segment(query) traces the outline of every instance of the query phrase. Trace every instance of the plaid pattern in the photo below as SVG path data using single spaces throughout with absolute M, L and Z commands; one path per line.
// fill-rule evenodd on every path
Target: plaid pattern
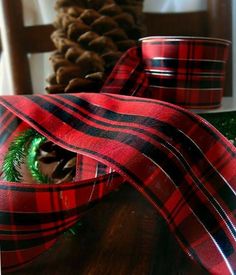
M 186 39 L 181 39 L 162 37 L 155 37 L 151 39 L 143 39 L 142 48 L 143 58 L 148 60 L 156 56 L 164 58 L 168 57 L 169 58 L 173 59 L 188 60 L 189 63 L 193 60 L 212 60 L 225 62 L 228 58 L 228 50 L 226 50 L 226 46 L 231 43 L 225 40 L 217 39 L 206 39 L 186 37 Z M 211 69 L 215 66 L 213 61 Z
M 186 89 L 184 88 L 167 87 L 150 85 L 148 95 L 152 98 L 161 99 L 161 100 L 176 104 L 180 106 L 184 106 L 185 108 L 202 109 L 214 109 L 220 107 L 223 94 L 222 89 L 200 89 L 194 88 L 188 89 L 188 91 L 186 94 Z
M 14 136 L 27 127 L 32 127 L 60 146 L 91 158 L 103 164 L 100 171 L 110 167 L 116 171 L 98 177 L 77 182 L 58 185 L 30 185 L 0 181 L 0 236 L 3 268 L 9 270 L 27 262 L 52 245 L 60 234 L 76 223 L 80 215 L 105 195 L 116 188 L 126 180 L 141 192 L 162 215 L 166 220 L 180 244 L 189 255 L 212 273 L 221 274 L 232 274 L 236 269 L 235 216 L 236 163 L 234 147 L 218 132 L 202 119 L 176 106 L 154 100 L 108 94 L 83 94 L 63 95 L 14 96 L 1 98 L 1 156 Z M 94 167 L 94 161 L 89 165 Z M 84 166 L 78 168 L 82 171 Z
M 118 63 L 103 89 L 104 92 L 111 92 L 111 87 L 113 93 L 133 95 L 161 100 L 176 104 L 187 108 L 210 109 L 220 107 L 222 98 L 225 76 L 225 64 L 228 55 L 228 51 L 224 43 L 220 44 L 216 47 L 212 42 L 204 43 L 196 40 L 186 41 L 169 41 L 154 39 L 154 41 L 144 40 L 140 48 L 136 49 L 134 48 L 128 51 Z M 143 81 L 146 85 L 140 85 Z
M 139 59 L 139 50 L 131 49 L 116 68 L 99 94 L 88 93 L 56 95 L 10 96 L 0 97 L 0 163 L 10 143 L 20 132 L 30 127 L 35 129 L 50 140 L 67 149 L 78 153 L 76 181 L 58 185 L 41 185 L 0 181 L 0 239 L 3 270 L 12 270 L 28 262 L 54 244 L 59 235 L 76 223 L 81 215 L 111 191 L 117 188 L 126 181 L 139 191 L 164 218 L 183 249 L 193 259 L 211 273 L 218 274 L 234 274 L 236 270 L 236 202 L 235 198 L 236 186 L 236 148 L 206 121 L 186 110 L 171 104 L 151 99 L 121 95 L 144 95 L 148 87 L 148 81 Z
M 126 52 L 115 67 L 110 75 L 101 91 L 101 92 L 108 93 L 122 94 L 156 99 L 165 101 L 189 108 L 207 109 L 220 107 L 223 92 L 222 88 L 217 87 L 223 85 L 224 76 L 218 76 L 213 80 L 207 77 L 207 76 L 203 78 L 197 75 L 191 77 L 190 82 L 191 86 L 186 89 L 186 75 L 171 75 L 163 73 L 164 72 L 159 73 L 151 69 L 145 69 L 143 62 L 141 50 L 140 48 L 132 48 Z M 199 85 L 203 85 L 200 89 Z

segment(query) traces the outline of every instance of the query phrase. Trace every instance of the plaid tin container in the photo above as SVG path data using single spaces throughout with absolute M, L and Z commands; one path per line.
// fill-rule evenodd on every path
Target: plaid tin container
M 223 94 L 225 78 L 226 64 L 228 56 L 230 41 L 216 38 L 196 37 L 182 37 L 154 36 L 140 39 L 143 60 L 145 70 L 149 77 L 150 88 L 149 91 L 149 96 L 153 98 L 177 104 L 187 108 L 208 109 L 220 107 Z

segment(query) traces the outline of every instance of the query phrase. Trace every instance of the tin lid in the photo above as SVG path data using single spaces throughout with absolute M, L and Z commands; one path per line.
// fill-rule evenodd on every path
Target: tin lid
M 212 37 L 208 37 L 186 36 L 147 36 L 149 37 L 144 37 L 139 39 L 140 42 L 149 42 L 152 40 L 158 40 L 175 41 L 189 41 L 194 40 L 206 42 L 205 41 L 212 43 L 220 43 L 225 45 L 229 45 L 232 44 L 231 41 L 219 38 Z

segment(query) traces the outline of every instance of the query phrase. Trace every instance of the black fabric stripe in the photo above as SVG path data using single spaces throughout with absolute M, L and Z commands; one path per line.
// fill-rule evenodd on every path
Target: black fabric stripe
M 106 160 L 107 161 L 116 167 L 121 171 L 122 171 L 139 186 L 145 190 L 148 188 L 145 186 L 143 186 L 143 183 L 138 177 L 125 167 L 120 164 L 113 159 L 107 156 L 89 149 L 84 148 L 80 148 L 76 146 L 72 146 L 71 144 L 66 143 L 61 139 L 55 136 L 50 132 L 35 121 L 30 117 L 13 106 L 3 98 L 0 99 L 9 107 L 9 108 L 14 110 L 17 113 L 23 117 L 34 125 L 40 130 L 48 136 L 55 140 L 61 144 L 65 145 L 67 147 L 71 148 L 71 150 L 80 151 L 86 153 L 88 153 L 102 160 Z M 159 199 L 153 194 L 153 199 L 155 203 L 161 207 L 161 203 Z M 166 212 L 165 214 L 166 216 L 170 213 Z M 165 212 L 165 208 L 163 208 L 163 212 Z
M 206 224 L 206 227 L 209 229 L 216 226 L 218 224 L 216 220 L 214 221 L 215 225 L 214 226 L 211 224 Z M 66 114 L 64 114 L 62 120 L 65 121 L 65 119 L 68 119 L 68 116 L 64 116 Z M 210 215 L 212 215 L 207 211 L 209 213 L 202 213 L 202 214 L 207 216 Z M 56 115 L 62 116 L 60 115 L 59 115 L 58 110 L 55 114 L 55 112 L 53 112 L 55 116 Z M 46 103 L 46 105 L 48 108 L 50 104 Z M 93 134 L 97 134 L 98 133 L 93 131 L 92 130 Z M 229 246 L 231 246 L 230 242 L 228 242 Z M 44 102 L 40 102 L 43 104 L 44 106 Z M 56 111 L 55 109 L 55 107 L 53 111 Z M 207 215 L 205 214 L 209 214 Z M 73 125 L 73 122 L 72 123 Z M 226 237 L 227 239 L 227 236 Z
M 207 132 L 218 142 L 219 142 L 232 157 L 236 157 L 236 156 L 235 152 L 231 150 L 226 143 L 222 141 L 220 137 L 210 128 L 204 124 L 199 121 L 196 116 L 192 115 L 188 112 L 183 109 L 177 108 L 173 105 L 170 105 L 160 101 L 156 102 L 154 100 L 150 100 L 142 98 L 121 98 L 118 96 L 110 94 L 105 94 L 106 96 L 117 100 L 126 102 L 149 103 L 159 106 L 164 106 L 170 109 L 176 110 L 177 111 L 192 121 Z
M 106 170 L 107 166 L 101 163 L 98 163 L 97 166 L 97 176 L 100 176 L 106 174 Z
M 13 116 L 12 115 L 5 107 L 1 105 L 0 108 L 0 118 L 4 116 L 6 113 L 7 111 L 8 113 L 5 118 L 5 119 L 0 122 L 0 127 L 4 127 L 5 122 L 8 120 L 9 116 Z
M 9 124 L 5 130 L 1 132 L 0 137 L 0 145 L 3 145 L 8 139 L 17 128 L 20 125 L 21 121 L 21 120 L 16 117 L 9 123 Z M 8 118 L 9 119 L 11 119 L 12 116 Z
M 6 116 L 1 122 L 1 126 L 4 127 L 4 126 L 7 122 L 9 120 L 13 117 L 13 114 L 9 112 Z
M 61 97 L 65 98 L 78 106 L 90 111 L 90 112 L 99 116 L 103 118 L 109 119 L 111 121 L 130 122 L 128 121 L 136 122 L 154 129 L 160 128 L 163 133 L 169 137 L 173 137 L 176 143 L 184 143 L 184 152 L 187 153 L 191 161 L 190 166 L 186 161 L 180 153 L 176 149 L 163 139 L 142 129 L 132 126 L 122 126 L 111 124 L 106 123 L 85 115 L 76 108 L 70 106 L 64 102 L 57 99 L 54 99 L 68 108 L 78 113 L 82 116 L 90 120 L 102 125 L 117 128 L 131 129 L 140 133 L 142 133 L 152 138 L 162 144 L 174 153 L 180 159 L 184 166 L 186 170 L 188 170 L 192 177 L 194 176 L 191 170 L 191 164 L 194 164 L 199 161 L 204 162 L 204 166 L 207 166 L 208 168 L 205 174 L 209 173 L 207 171 L 212 171 L 211 174 L 214 175 L 214 178 L 208 177 L 208 181 L 213 184 L 216 182 L 222 182 L 225 187 L 225 192 L 227 196 L 222 198 L 227 198 L 231 197 L 233 200 L 234 194 L 233 196 L 232 191 L 227 184 L 225 185 L 223 180 L 219 174 L 214 170 L 210 163 L 206 160 L 204 155 L 197 147 L 193 142 L 177 129 L 170 125 L 166 123 L 156 120 L 149 118 L 148 120 L 143 117 L 128 115 L 120 115 L 111 111 L 101 107 L 95 106 L 91 104 L 85 100 L 78 100 L 78 98 L 74 96 L 66 95 L 65 96 L 61 95 Z M 200 188 L 207 192 L 195 176 L 195 181 L 197 180 Z M 236 207 L 231 204 L 229 205 L 234 208 L 230 209 L 233 211 Z
M 210 231 L 217 244 L 218 244 L 222 251 L 225 256 L 228 257 L 234 252 L 234 249 L 229 240 L 223 229 L 221 228 L 220 224 L 214 222 L 214 217 L 210 215 L 205 215 L 204 212 L 205 214 L 208 210 L 206 206 L 207 205 L 201 204 L 196 207 L 194 212 L 195 212 L 198 217 L 200 217 L 200 219 L 206 227 L 208 231 Z
M 144 60 L 144 62 L 149 62 L 147 63 L 154 67 L 169 68 L 177 69 L 182 68 L 186 68 L 187 72 L 191 72 L 196 70 L 199 69 L 205 71 L 203 70 L 214 71 L 218 71 L 220 72 L 224 70 L 225 63 L 221 61 L 222 62 L 211 60 L 195 60 L 187 59 L 185 60 L 181 59 L 176 59 L 166 58 L 162 59 L 150 59 Z M 190 68 L 189 71 L 187 68 Z
M 7 240 L 1 240 L 1 251 L 4 252 L 17 251 L 19 250 L 32 248 L 36 246 L 42 245 L 55 239 L 60 236 L 63 232 L 64 232 L 69 228 L 62 229 L 47 236 L 41 235 L 37 238 L 20 240 L 15 240 L 11 241 Z
M 143 77 L 142 82 L 140 81 L 141 77 L 139 76 L 139 72 L 135 72 L 129 79 L 129 81 L 127 81 L 125 86 L 123 87 L 122 88 L 120 92 L 122 94 L 130 95 L 130 94 L 134 96 L 134 95 L 138 93 L 139 89 L 142 88 L 143 84 L 144 80 L 145 82 L 145 77 Z M 138 69 L 137 67 L 137 70 L 141 70 L 140 66 L 140 64 Z M 137 80 L 137 76 L 139 77 L 138 82 Z
M 132 66 L 131 68 L 130 65 L 128 71 L 127 69 L 121 70 L 119 66 L 118 69 L 116 72 L 116 74 L 122 71 L 125 73 L 129 72 L 129 78 L 123 79 L 122 84 L 122 86 L 120 86 L 120 90 L 119 92 L 120 94 L 129 95 L 131 90 L 133 95 L 137 89 L 138 90 L 141 86 L 142 88 L 142 83 L 138 84 L 138 86 L 136 86 L 137 84 L 137 78 L 142 71 L 143 73 L 143 66 L 141 62 L 140 62 L 139 60 L 135 66 L 137 67 Z M 136 51 L 137 55 L 138 55 L 140 60 L 141 60 L 142 53 L 141 52 L 141 48 L 137 48 Z M 127 58 L 132 59 L 132 57 L 128 55 Z
M 115 139 L 125 143 L 136 148 L 152 159 L 156 161 L 169 175 L 177 185 L 181 187 L 181 184 L 184 180 L 185 173 L 177 167 L 175 163 L 172 161 L 164 154 L 149 143 L 144 144 L 143 140 L 135 136 L 129 135 L 125 135 L 123 136 L 121 132 L 117 135 L 113 132 L 109 131 L 105 131 L 105 134 L 97 128 L 89 128 L 89 126 L 85 124 L 80 120 L 78 124 L 74 125 L 75 118 L 63 110 L 57 108 L 58 107 L 39 98 L 34 98 L 33 101 L 38 104 L 43 108 L 54 114 L 54 115 L 70 125 L 74 128 L 79 130 L 82 126 L 85 133 L 94 136 L 105 137 L 111 139 Z M 206 226 L 209 231 L 217 227 L 218 223 L 216 219 L 212 215 L 210 211 L 206 208 L 205 212 L 199 217 L 202 218 L 209 217 L 206 219 L 207 223 Z M 234 228 L 228 220 L 228 218 L 217 204 L 215 204 L 213 199 L 209 195 L 209 199 L 214 206 L 224 218 L 226 223 L 232 231 L 232 234 L 236 235 Z M 201 205 L 200 201 L 195 198 L 195 201 L 198 201 L 198 204 Z M 141 145 L 142 143 L 141 149 L 135 145 Z M 228 240 L 228 247 L 232 246 Z M 225 240 L 227 237 L 225 234 Z
M 175 231 L 176 236 L 178 236 L 178 238 L 188 250 L 197 262 L 201 265 L 204 270 L 205 268 L 205 266 L 203 266 L 199 258 L 195 252 L 189 245 L 189 244 L 179 231 L 177 227 Z M 11 270 L 19 267 L 18 263 L 17 265 L 15 265 L 7 266 L 6 268 L 2 267 L 3 272 L 5 270 Z M 32 259 L 30 261 L 26 261 L 26 262 L 20 264 L 24 265 L 31 261 Z
M 20 116 L 25 118 L 28 122 L 32 123 L 38 130 L 43 132 L 43 133 L 49 137 L 51 137 L 54 141 L 58 142 L 73 151 L 77 152 L 81 152 L 88 153 L 97 157 L 102 161 L 102 160 L 106 160 L 107 161 L 116 167 L 121 171 L 124 171 L 127 176 L 135 181 L 137 184 L 142 185 L 142 181 L 134 174 L 119 163 L 114 160 L 115 159 L 110 158 L 107 156 L 102 154 L 95 151 L 89 150 L 85 148 L 81 148 L 76 146 L 74 146 L 65 142 L 61 139 L 57 137 L 50 132 L 40 124 L 35 121 L 30 117 L 13 106 L 3 98 L 0 99 L 0 100 L 4 102 L 5 105 L 15 112 Z
M 143 129 L 132 126 L 128 126 L 122 125 L 122 126 L 104 122 L 84 114 L 83 112 L 72 106 L 57 98 L 52 98 L 58 103 L 62 104 L 69 109 L 79 114 L 83 117 L 100 125 L 106 126 L 119 129 L 130 129 L 139 133 L 145 134 L 147 136 L 152 138 L 162 144 L 176 155 L 177 155 L 179 159 L 183 162 L 186 169 L 190 169 L 190 167 L 183 157 L 172 145 L 167 142 L 162 138 Z M 118 117 L 114 118 L 114 112 L 112 112 L 106 109 L 99 107 L 96 106 L 96 113 L 94 110 L 93 113 L 101 117 L 108 118 L 106 119 L 113 118 L 111 119 L 114 123 L 117 121 Z M 86 110 L 93 110 L 93 106 L 87 102 L 88 101 L 83 100 L 83 104 L 87 105 L 84 107 L 79 104 L 74 100 L 68 100 L 70 101 L 78 106 L 82 107 Z M 192 163 L 196 163 L 196 159 L 192 159 Z M 124 116 L 122 113 L 122 119 L 119 119 L 119 121 L 122 121 Z M 162 123 L 158 120 L 156 124 Z M 150 127 L 149 122 L 145 124 Z M 132 121 L 135 122 L 135 120 Z
M 24 230 L 13 230 L 15 229 L 7 230 L 0 230 L 0 235 L 9 235 L 7 236 L 16 235 L 27 235 L 31 234 L 44 233 L 59 229 L 60 228 L 66 226 L 68 226 L 70 224 L 76 223 L 78 219 L 77 216 L 75 218 L 69 221 L 61 223 L 57 226 L 49 227 L 45 229 L 39 228 L 41 229 L 33 230 L 28 229 Z M 71 226 L 73 226 L 72 224 Z
M 0 116 L 3 116 L 7 110 L 4 106 L 1 105 L 0 108 Z
M 219 101 L 214 101 L 214 105 L 213 102 L 195 103 L 187 102 L 187 105 L 186 102 L 187 101 L 181 102 L 179 100 L 178 105 L 181 106 L 191 108 L 199 108 L 207 106 L 215 107 L 219 107 L 221 104 L 221 102 Z M 169 100 L 168 98 L 168 102 L 174 104 L 176 104 L 176 100 L 174 99 Z M 176 93 L 176 90 L 173 90 L 173 93 Z M 153 95 L 153 91 L 151 91 L 152 93 Z M 156 92 L 155 90 L 154 93 Z M 161 87 L 160 88 L 161 90 Z
M 148 77 L 152 75 L 153 77 L 164 76 L 182 76 L 186 76 L 186 73 L 182 72 L 175 71 L 169 70 L 163 70 L 148 68 L 144 68 L 145 72 L 146 72 Z M 212 72 L 208 74 L 205 72 L 189 72 L 188 75 L 190 76 L 197 77 L 195 76 L 201 77 L 208 78 L 208 79 L 213 77 L 214 78 L 224 78 L 225 76 L 225 74 L 223 73 L 218 73 Z
M 181 80 L 177 78 L 169 77 L 171 78 L 163 78 L 159 77 L 159 78 L 151 76 L 149 76 L 149 83 L 150 85 L 161 86 L 167 88 L 191 88 L 189 89 L 198 88 L 199 90 L 204 89 L 217 89 L 222 88 L 222 80 L 220 79 L 209 80 L 205 79 L 196 80 L 190 79 L 192 80 L 185 79 L 187 80 Z
M 46 224 L 63 220 L 73 217 L 80 214 L 85 211 L 88 207 L 88 205 L 91 207 L 101 200 L 96 200 L 88 204 L 67 210 L 63 210 L 51 212 L 38 213 L 30 212 L 12 212 L 0 211 L 1 225 L 11 225 L 13 224 L 17 226 L 28 226 L 35 225 Z M 64 215 L 62 220 L 60 215 Z
M 4 184 L 0 184 L 0 190 L 5 190 L 23 192 L 33 192 L 31 193 L 38 192 L 59 192 L 64 191 L 84 188 L 89 186 L 93 186 L 95 184 L 97 185 L 105 182 L 109 179 L 110 175 L 108 174 L 106 178 L 100 178 L 102 179 L 97 178 L 94 180 L 90 182 L 83 184 L 76 185 L 76 184 L 72 186 L 70 185 L 61 184 L 56 186 L 50 187 L 50 185 L 46 186 L 43 187 L 45 188 L 30 187 L 30 185 L 26 187 L 25 187 L 20 184 L 17 187 L 16 185 L 14 186 Z M 113 178 L 119 177 L 121 176 L 117 173 L 113 172 L 114 175 Z
M 224 215 L 223 214 L 223 216 L 224 216 Z
M 98 128 L 90 126 L 88 124 L 81 120 L 76 119 L 74 116 L 50 102 L 48 102 L 39 97 L 35 97 L 31 100 L 42 108 L 50 112 L 56 117 L 78 131 L 83 131 L 84 133 L 93 137 L 99 137 L 118 141 L 122 143 L 126 144 L 143 153 L 158 163 L 167 173 L 171 178 L 175 180 L 178 186 L 181 184 L 184 178 L 186 170 L 183 173 L 183 170 L 178 168 L 174 162 L 165 153 L 154 146 L 150 142 L 146 141 L 135 135 L 131 134 L 127 134 L 120 131 L 102 130 Z M 172 169 L 171 167 L 175 167 L 177 169 Z M 135 116 L 134 119 L 135 122 Z

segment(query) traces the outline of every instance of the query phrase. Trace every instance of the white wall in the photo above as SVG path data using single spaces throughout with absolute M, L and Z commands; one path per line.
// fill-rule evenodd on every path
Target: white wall
M 147 12 L 184 12 L 200 10 L 206 10 L 207 8 L 207 1 L 205 0 L 145 0 L 144 3 L 144 11 Z
M 23 0 L 24 18 L 24 22 L 26 26 L 38 24 L 49 24 L 53 22 L 55 18 L 56 14 L 54 8 L 56 0 Z

